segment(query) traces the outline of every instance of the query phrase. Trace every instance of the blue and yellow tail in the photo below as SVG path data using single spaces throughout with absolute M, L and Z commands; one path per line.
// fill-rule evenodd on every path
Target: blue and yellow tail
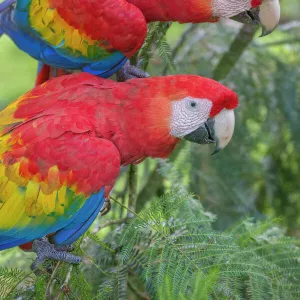
M 25 52 L 35 59 L 54 68 L 69 70 L 80 70 L 98 76 L 105 78 L 112 76 L 117 71 L 126 63 L 127 59 L 122 53 L 116 51 L 116 52 L 107 53 L 95 61 L 84 57 L 72 56 L 75 52 L 65 53 L 61 53 L 60 46 L 54 46 L 50 44 L 36 33 L 30 26 L 28 23 L 28 12 L 24 8 L 24 4 L 21 0 L 16 7 L 14 6 L 15 0 L 6 0 L 0 4 L 0 35 L 5 34 L 9 36 L 19 49 Z

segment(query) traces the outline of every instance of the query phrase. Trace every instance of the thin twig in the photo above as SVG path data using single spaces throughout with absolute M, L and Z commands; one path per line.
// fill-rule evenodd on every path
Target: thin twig
M 154 169 L 150 174 L 148 177 L 148 181 L 140 192 L 137 198 L 137 212 L 140 212 L 144 206 L 147 201 L 156 195 L 158 190 L 162 187 L 164 178 L 158 171 L 160 166 L 158 162 L 156 166 Z M 185 143 L 184 141 L 181 141 L 172 154 L 169 159 L 173 163 L 177 158 L 180 152 L 184 147 Z
M 135 295 L 140 299 L 149 300 L 151 299 L 146 293 L 141 291 L 137 288 L 134 285 L 129 279 L 128 282 L 128 286 L 132 292 L 134 292 Z
M 277 46 L 283 45 L 287 44 L 300 43 L 300 38 L 293 38 L 291 39 L 285 39 L 278 41 L 271 42 L 262 44 L 255 44 L 255 46 L 261 48 Z
M 121 224 L 126 223 L 129 219 L 127 216 L 126 218 L 115 220 L 109 220 L 102 224 L 96 227 L 93 231 L 94 234 L 98 233 L 101 230 L 109 226 Z
M 49 290 L 51 285 L 51 281 L 52 282 L 57 271 L 61 263 L 60 260 L 56 265 L 52 273 L 46 288 L 45 294 L 45 298 L 47 298 L 49 295 Z
M 278 26 L 278 30 L 287 31 L 294 29 L 300 28 L 300 21 L 296 20 L 292 20 L 294 21 L 291 21 L 287 23 L 282 24 Z
M 129 185 L 129 199 L 128 206 L 130 209 L 130 210 L 135 212 L 136 208 L 137 194 L 137 166 L 135 165 L 130 165 L 129 173 L 129 177 L 128 181 Z M 127 218 L 128 216 L 128 218 L 133 217 L 133 216 L 128 210 Z
M 178 52 L 186 42 L 188 38 L 197 27 L 198 24 L 190 24 L 185 31 L 177 43 L 172 52 L 172 56 L 174 60 Z M 166 75 L 169 69 L 169 65 L 166 65 L 163 71 L 163 75 Z
M 69 267 L 66 277 L 66 278 L 64 282 L 60 288 L 60 290 L 56 297 L 55 296 L 55 300 L 59 300 L 61 294 L 64 293 L 69 294 L 70 292 L 70 290 L 68 290 L 68 284 L 71 278 L 72 268 L 73 270 L 73 266 L 72 263 Z
M 145 71 L 148 67 L 150 57 L 149 53 L 151 48 L 155 42 L 157 40 L 163 38 L 166 34 L 171 25 L 171 22 L 165 22 L 163 23 L 153 23 L 149 26 L 154 26 L 156 29 L 161 26 L 161 30 L 150 30 L 147 37 L 146 41 L 143 46 L 138 53 L 138 57 L 135 56 L 131 62 L 137 64 L 138 67 L 144 69 Z

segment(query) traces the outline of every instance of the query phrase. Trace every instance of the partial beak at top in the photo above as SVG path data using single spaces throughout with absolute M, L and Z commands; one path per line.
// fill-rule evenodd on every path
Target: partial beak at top
M 232 137 L 234 132 L 235 122 L 235 118 L 234 111 L 225 109 L 222 111 L 215 117 L 214 134 L 216 142 L 216 148 L 214 152 L 211 154 L 213 155 L 217 153 L 228 145 Z
M 280 20 L 280 5 L 279 0 L 264 0 L 259 7 L 250 9 L 249 11 L 243 12 L 231 18 L 232 19 L 239 22 L 249 24 L 259 24 L 262 28 L 262 32 L 261 37 L 265 36 L 273 32 L 277 26 Z
M 215 118 L 210 118 L 203 124 L 200 127 L 184 137 L 184 139 L 195 143 L 202 144 L 207 144 L 214 143 L 216 144 L 216 148 L 212 154 L 215 154 L 227 146 L 231 139 L 234 131 L 235 121 L 234 111 L 225 109 L 219 113 Z
M 262 27 L 262 32 L 261 37 L 265 36 L 273 32 L 277 26 L 280 20 L 280 5 L 279 0 L 265 0 L 261 5 L 259 11 L 259 17 L 260 23 Z

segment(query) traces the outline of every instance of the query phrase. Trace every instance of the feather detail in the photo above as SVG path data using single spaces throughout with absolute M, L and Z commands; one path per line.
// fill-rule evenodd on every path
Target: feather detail
M 47 194 L 47 195 L 40 191 L 37 201 L 42 204 L 43 211 L 47 216 L 54 215 L 56 211 L 56 198 L 57 194 L 58 193 L 54 192 L 51 194 Z
M 43 212 L 42 202 L 38 201 L 40 189 L 40 185 L 38 183 L 32 182 L 30 181 L 27 186 L 25 197 L 26 205 L 26 214 L 30 217 L 35 217 L 40 216 Z
M 129 0 L 127 1 L 139 8 L 142 12 L 146 18 L 147 22 L 160 21 L 176 21 L 182 23 L 191 23 L 214 22 L 219 19 L 213 18 L 213 9 L 212 5 L 214 1 L 210 0 L 187 0 L 181 1 L 159 0 Z
M 0 31 L 8 35 L 22 51 L 24 51 L 37 60 L 56 68 L 60 68 L 70 70 L 84 70 L 96 75 L 104 77 L 108 77 L 114 74 L 117 70 L 123 66 L 127 59 L 122 53 L 122 49 L 110 47 L 109 51 L 105 47 L 111 43 L 104 38 L 99 40 L 90 39 L 85 33 L 73 27 L 61 18 L 54 7 L 49 8 L 49 1 L 23 0 L 18 0 L 15 7 L 12 6 L 0 13 Z M 133 48 L 139 47 L 135 43 L 142 43 L 144 38 L 138 36 L 132 40 Z M 39 28 L 40 32 L 32 26 L 31 17 L 34 24 Z M 128 37 L 133 36 L 129 30 Z M 44 79 L 37 83 L 45 82 Z M 119 10 L 123 11 L 121 5 Z M 145 25 L 145 35 L 147 30 Z M 128 47 L 124 47 L 125 52 Z M 29 15 L 32 11 L 32 16 Z M 121 38 L 116 40 L 122 40 Z

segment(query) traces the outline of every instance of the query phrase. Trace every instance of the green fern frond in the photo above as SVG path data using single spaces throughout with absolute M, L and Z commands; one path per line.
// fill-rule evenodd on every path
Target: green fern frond
M 145 70 L 147 69 L 150 59 L 153 53 L 152 48 L 153 46 L 157 49 L 159 54 L 162 59 L 174 73 L 176 69 L 172 57 L 172 52 L 170 47 L 165 37 L 166 33 L 172 23 L 166 22 L 153 22 L 148 25 L 148 34 L 144 44 L 137 55 L 133 60 L 137 60 L 136 61 L 139 67 Z
M 182 209 L 186 201 L 191 201 L 190 195 L 183 195 L 176 192 L 168 194 L 156 201 L 147 209 L 140 213 L 138 218 L 134 219 L 124 229 L 122 242 L 124 246 L 118 258 L 124 263 L 130 263 L 131 268 L 136 269 L 143 279 L 150 292 L 158 297 L 167 276 L 174 297 L 185 294 L 187 289 L 186 283 L 194 278 L 196 273 L 201 275 L 201 297 L 209 299 L 215 294 L 221 296 L 232 295 L 242 299 L 246 291 L 254 299 L 258 299 L 263 295 L 274 293 L 279 296 L 283 291 L 283 279 L 292 274 L 299 280 L 300 267 L 287 270 L 287 263 L 292 264 L 300 253 L 294 240 L 280 239 L 276 240 L 272 239 L 272 247 L 265 245 L 266 239 L 260 239 L 275 223 L 270 222 L 248 226 L 239 226 L 226 233 L 212 230 L 203 220 L 209 223 L 202 213 L 204 219 L 198 220 L 190 216 L 193 221 L 186 223 L 182 216 L 187 217 L 188 213 Z M 283 268 L 279 263 L 277 255 L 270 255 L 274 250 L 284 255 L 288 248 L 292 249 L 293 256 L 289 255 L 290 260 L 286 259 Z M 219 270 L 214 283 L 214 270 Z M 298 293 L 296 286 L 292 284 L 294 289 L 293 293 Z M 149 246 L 146 248 L 142 247 L 141 241 Z M 139 255 L 134 255 L 135 249 L 139 249 Z M 285 289 L 284 293 L 292 293 Z M 148 238 L 148 243 L 144 242 Z
M 0 268 L 0 299 L 5 299 L 10 293 L 16 289 L 18 285 L 22 283 L 28 276 L 29 275 L 22 271 L 21 270 L 15 269 Z

